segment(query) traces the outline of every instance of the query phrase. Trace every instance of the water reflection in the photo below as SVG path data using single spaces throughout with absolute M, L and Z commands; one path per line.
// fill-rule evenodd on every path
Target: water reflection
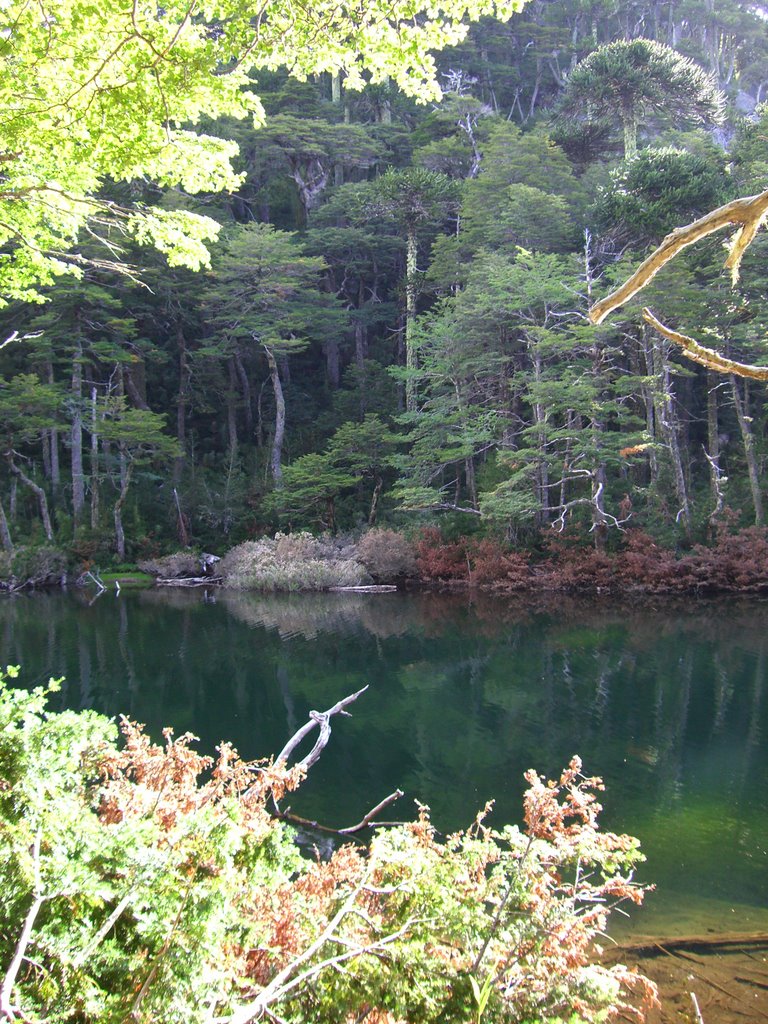
M 496 820 L 518 819 L 525 768 L 553 774 L 577 751 L 588 771 L 607 778 L 606 824 L 640 835 L 650 861 L 645 873 L 660 884 L 650 914 L 699 906 L 704 893 L 721 916 L 766 905 L 768 830 L 764 718 L 768 604 L 760 601 L 658 602 L 640 607 L 563 598 L 501 600 L 427 594 L 265 596 L 217 594 L 213 603 L 195 591 L 149 591 L 90 601 L 86 594 L 21 596 L 0 601 L 0 628 L 5 663 L 22 663 L 28 684 L 65 675 L 61 703 L 132 715 L 157 734 L 164 724 L 197 733 L 208 750 L 226 736 L 249 758 L 279 750 L 312 707 L 325 708 L 367 681 L 371 689 L 355 707 L 353 717 L 336 724 L 331 745 L 293 805 L 300 812 L 340 826 L 359 819 L 370 805 L 397 786 L 431 805 L 438 827 L 448 830 L 467 823 L 487 799 L 496 798 Z

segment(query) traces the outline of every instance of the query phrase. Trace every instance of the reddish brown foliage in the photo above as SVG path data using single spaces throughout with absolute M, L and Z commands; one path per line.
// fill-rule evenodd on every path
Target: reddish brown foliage
M 682 557 L 656 543 L 651 536 L 638 529 L 627 530 L 622 539 L 622 548 L 614 554 L 603 554 L 590 545 L 588 538 L 572 530 L 559 535 L 548 531 L 543 537 L 543 557 L 533 565 L 527 553 L 507 551 L 497 540 L 466 538 L 444 543 L 437 528 L 426 529 L 417 545 L 417 567 L 421 580 L 428 583 L 455 582 L 509 590 L 527 589 L 610 592 L 637 591 L 653 593 L 706 593 L 768 590 L 768 529 L 752 527 L 732 532 L 724 524 L 711 547 L 699 545 Z
M 493 539 L 463 538 L 453 542 L 443 542 L 439 529 L 433 527 L 424 530 L 416 546 L 417 557 L 416 564 L 419 577 L 426 582 L 463 581 L 472 584 L 486 584 L 503 583 L 512 588 L 527 586 L 530 576 L 528 553 L 508 551 L 499 541 Z

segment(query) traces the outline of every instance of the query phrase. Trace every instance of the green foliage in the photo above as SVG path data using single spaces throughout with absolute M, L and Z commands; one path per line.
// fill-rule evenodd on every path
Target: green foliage
M 51 713 L 45 703 L 57 684 L 29 691 L 12 689 L 3 677 L 0 686 L 0 947 L 3 964 L 16 963 L 0 983 L 3 1013 L 58 1024 L 87 1024 L 129 1018 L 142 1024 L 219 1019 L 241 1024 L 269 1013 L 293 1024 L 311 1019 L 340 1024 L 354 1015 L 368 1019 L 460 1023 L 476 1013 L 479 989 L 484 1019 L 499 1024 L 554 1024 L 576 1008 L 579 1022 L 598 1022 L 620 998 L 621 984 L 639 981 L 623 968 L 589 964 L 590 942 L 606 923 L 608 901 L 643 898 L 629 875 L 639 856 L 635 839 L 597 831 L 596 780 L 584 778 L 576 757 L 556 785 L 527 772 L 526 835 L 514 826 L 492 832 L 481 820 L 440 844 L 423 808 L 416 822 L 377 833 L 368 850 L 343 845 L 326 861 L 302 861 L 285 826 L 266 813 L 267 801 L 296 786 L 304 770 L 243 761 L 224 743 L 214 762 L 193 752 L 188 735 L 156 747 L 136 725 L 124 720 L 120 747 L 114 723 L 91 711 Z
M 675 226 L 697 218 L 725 201 L 730 184 L 725 174 L 722 157 L 709 159 L 680 149 L 666 147 L 660 149 L 646 148 L 612 172 L 610 183 L 598 198 L 594 211 L 597 227 L 638 243 L 657 241 Z
M 1 134 L 4 174 L 0 211 L 4 299 L 40 300 L 40 290 L 63 273 L 80 273 L 84 258 L 73 250 L 82 228 L 119 229 L 165 253 L 171 265 L 202 266 L 210 262 L 205 243 L 217 237 L 218 222 L 177 204 L 175 209 L 141 203 L 117 204 L 100 196 L 105 181 L 128 182 L 146 179 L 191 193 L 232 190 L 241 180 L 232 167 L 236 144 L 196 130 L 202 118 L 251 116 L 256 124 L 263 122 L 263 107 L 252 87 L 252 71 L 287 67 L 299 78 L 329 70 L 346 75 L 346 89 L 363 89 L 366 74 L 376 83 L 392 78 L 403 90 L 424 100 L 438 97 L 432 49 L 459 41 L 466 33 L 465 15 L 509 17 L 516 5 L 477 0 L 472 5 L 446 0 L 439 7 L 409 2 L 368 4 L 363 22 L 324 0 L 310 12 L 284 0 L 272 0 L 256 23 L 250 10 L 231 0 L 217 0 L 192 16 L 186 5 L 174 1 L 165 5 L 161 18 L 151 6 L 95 5 L 86 0 L 59 0 L 35 11 L 19 0 L 13 0 L 2 9 L 2 56 L 8 71 L 3 77 Z

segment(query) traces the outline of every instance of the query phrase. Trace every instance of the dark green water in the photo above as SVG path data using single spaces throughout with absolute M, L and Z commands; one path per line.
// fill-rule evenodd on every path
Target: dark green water
M 215 603 L 204 602 L 202 592 L 147 591 L 103 596 L 89 606 L 89 595 L 34 595 L 0 600 L 1 662 L 22 665 L 26 685 L 66 675 L 59 703 L 134 716 L 158 736 L 163 725 L 196 733 L 207 750 L 226 737 L 248 758 L 277 752 L 313 708 L 321 710 L 368 682 L 370 689 L 353 707 L 353 718 L 335 720 L 331 743 L 292 805 L 295 811 L 336 826 L 350 825 L 397 786 L 407 791 L 393 816 L 409 816 L 414 797 L 430 805 L 436 826 L 447 831 L 468 823 L 487 800 L 495 798 L 495 821 L 518 820 L 525 768 L 555 775 L 575 752 L 583 757 L 586 772 L 606 779 L 604 825 L 640 836 L 648 859 L 642 874 L 658 886 L 631 926 L 644 933 L 768 928 L 768 601 L 686 602 L 637 607 L 559 598 L 545 602 L 489 600 L 426 594 L 261 596 L 217 594 Z

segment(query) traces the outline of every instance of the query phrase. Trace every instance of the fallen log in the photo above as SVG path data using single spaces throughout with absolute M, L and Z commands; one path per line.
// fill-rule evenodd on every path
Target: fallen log
M 221 585 L 223 581 L 223 577 L 208 576 L 203 577 L 155 578 L 155 586 L 178 587 L 202 587 L 214 585 Z
M 714 953 L 732 951 L 747 951 L 751 949 L 768 949 L 768 933 L 730 933 L 711 935 L 692 935 L 673 938 L 651 938 L 635 943 L 621 943 L 606 952 L 606 956 L 612 959 L 615 955 L 620 958 L 626 952 L 637 956 L 648 957 L 660 956 L 677 952 L 691 952 Z
M 348 592 L 373 593 L 396 592 L 398 588 L 394 585 L 362 585 L 360 586 L 336 586 L 328 588 L 330 592 Z

